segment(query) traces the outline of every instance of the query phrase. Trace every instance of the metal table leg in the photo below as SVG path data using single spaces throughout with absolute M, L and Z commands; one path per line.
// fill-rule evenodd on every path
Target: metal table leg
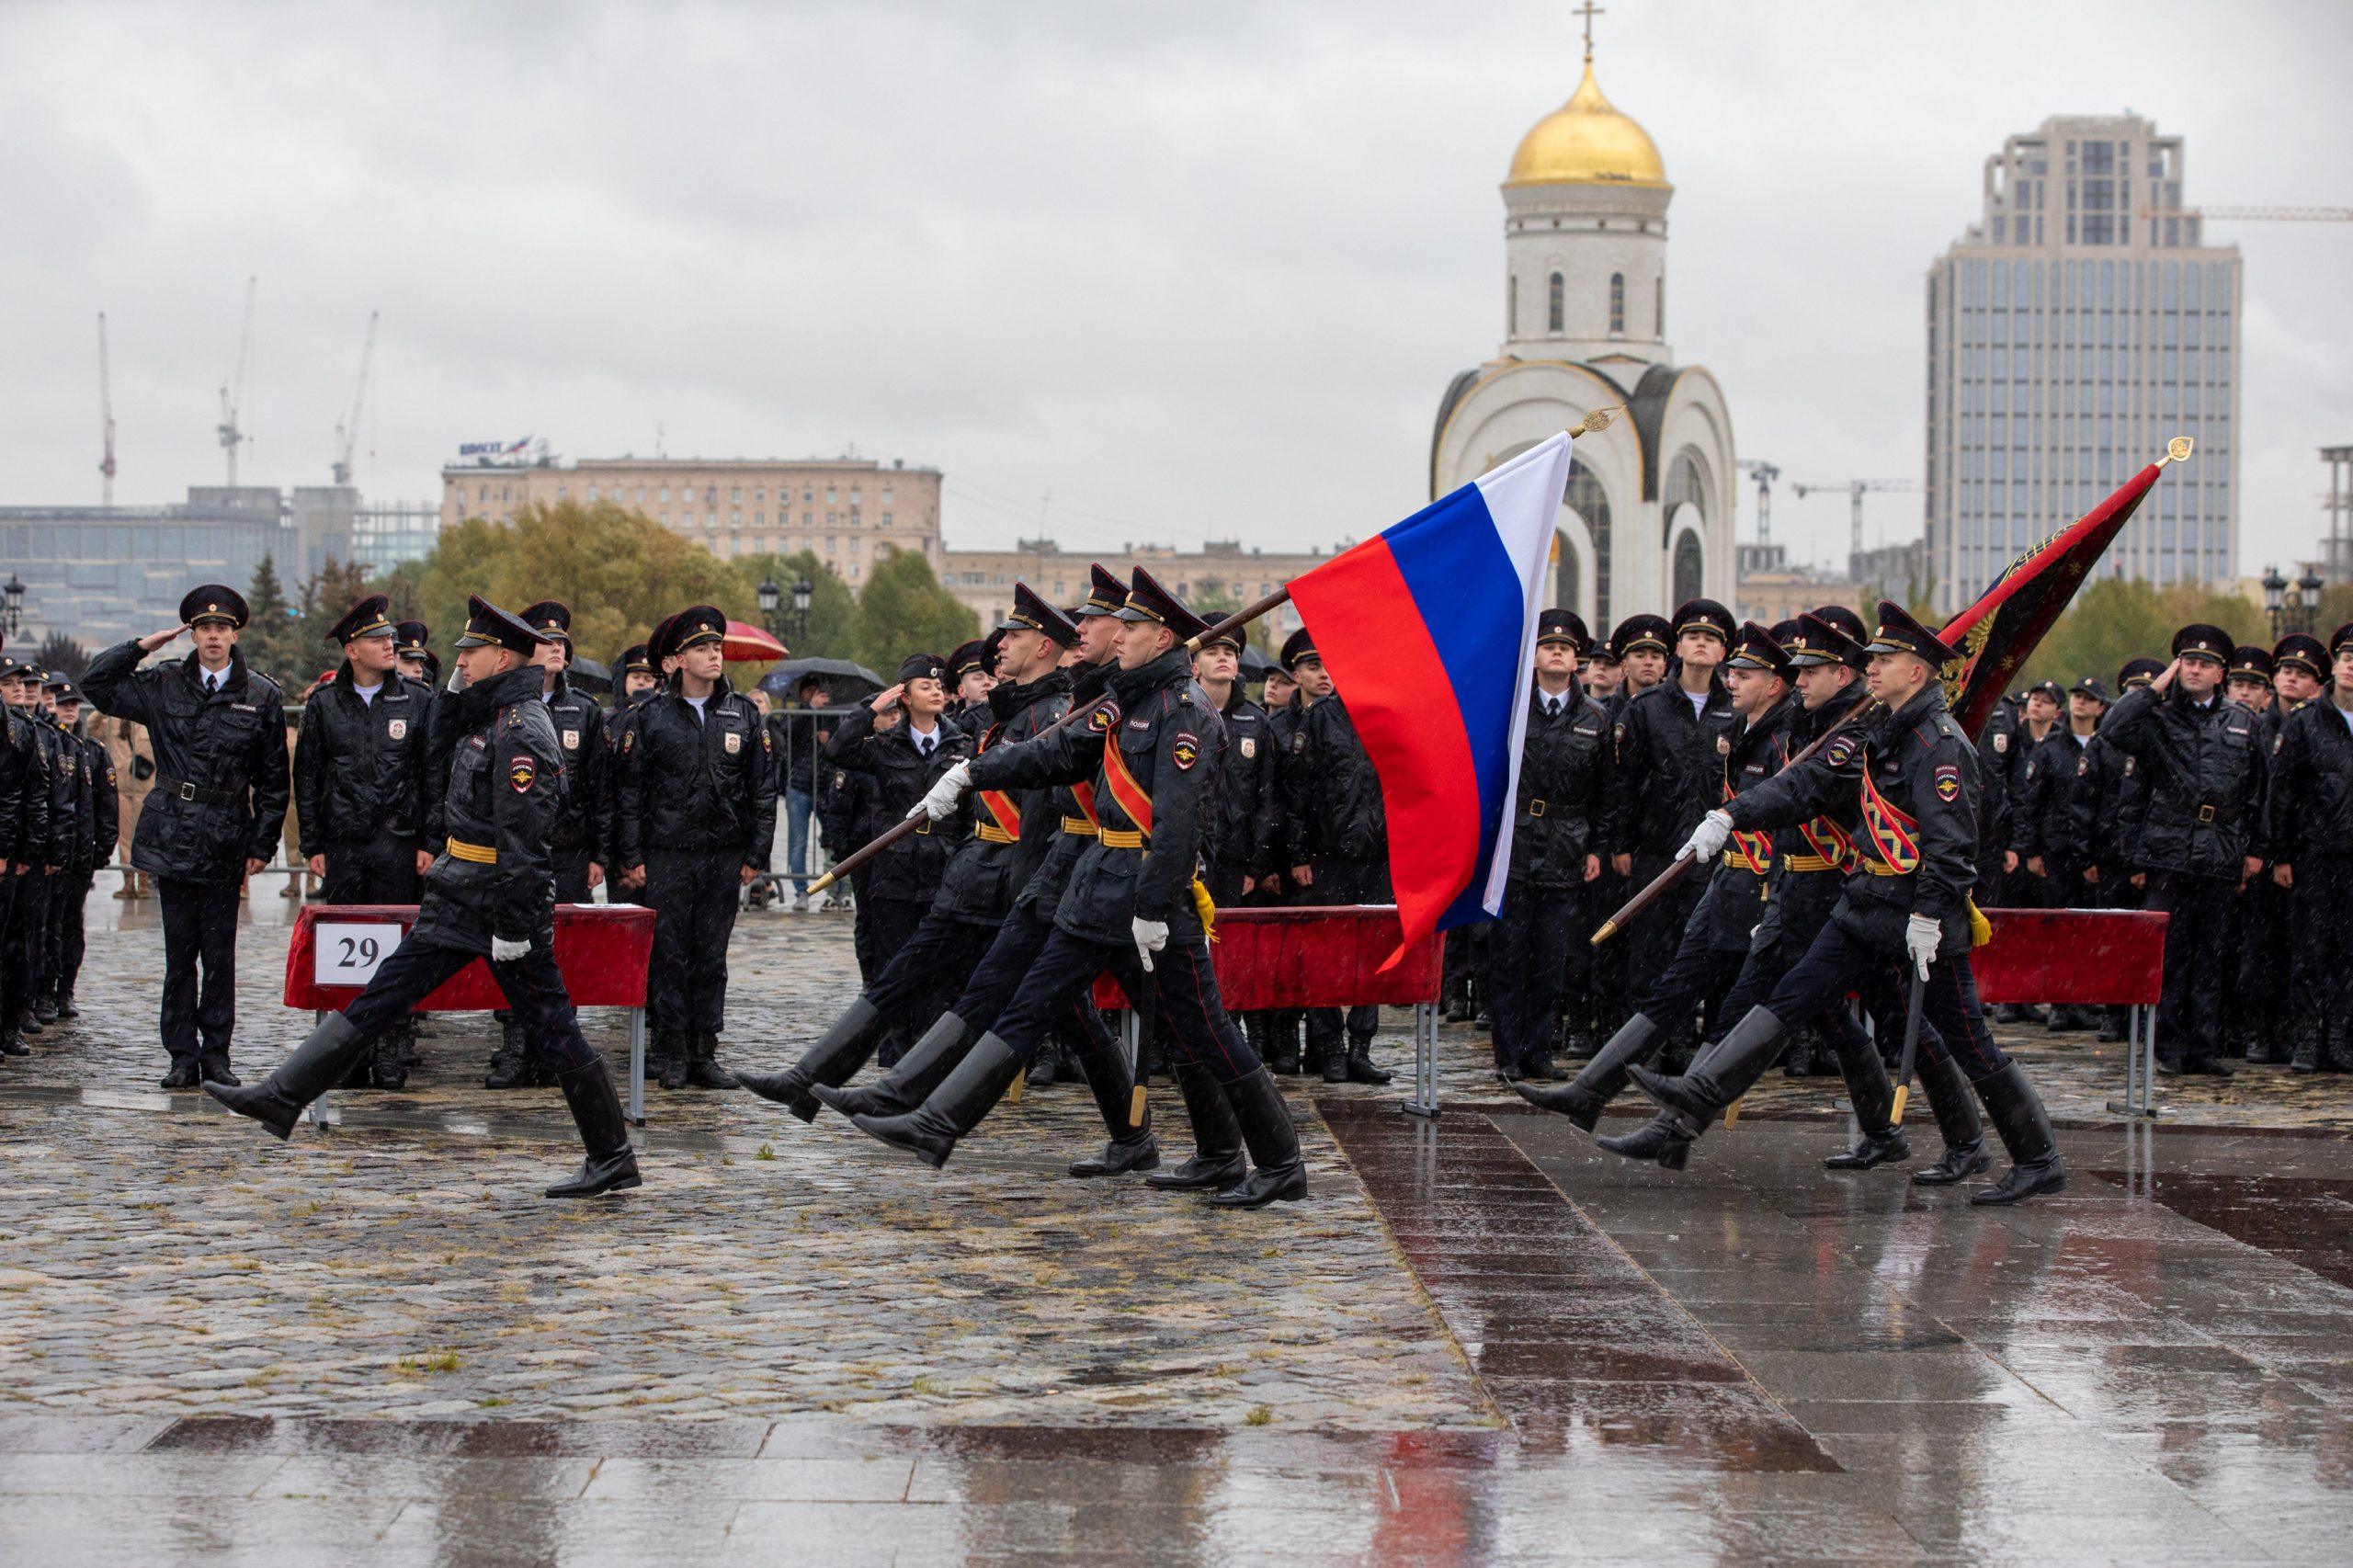
M 339 1123 L 339 1116 L 334 1111 L 330 1102 L 330 1091 L 322 1091 L 311 1104 L 308 1116 L 313 1126 L 323 1130 Z M 327 1014 L 324 1010 L 316 1010 L 314 1014 L 314 1028 L 323 1023 Z
M 2127 1079 L 2124 1100 L 2106 1102 L 2108 1111 L 2136 1119 L 2154 1120 L 2161 1113 L 2154 1099 L 2155 1021 L 2154 1006 L 2134 1004 L 2128 1010 Z
M 630 1009 L 630 1091 L 628 1117 L 632 1126 L 645 1126 L 644 1107 L 645 1032 L 644 1026 L 644 1009 L 641 1006 Z
M 1401 1109 L 1409 1114 L 1435 1119 L 1440 1113 L 1436 1081 L 1437 1074 L 1436 1057 L 1438 1017 L 1436 1004 L 1425 1002 L 1414 1006 L 1415 1071 L 1413 1097 L 1401 1103 Z

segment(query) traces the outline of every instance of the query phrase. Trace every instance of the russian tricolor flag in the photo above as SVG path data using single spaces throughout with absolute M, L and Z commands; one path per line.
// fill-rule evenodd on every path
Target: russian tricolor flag
M 1290 592 L 1379 775 L 1386 812 L 1392 884 L 1404 930 L 1400 952 L 1430 932 L 1494 916 L 1500 911 L 1508 872 L 1513 813 L 1535 642 L 1556 526 L 1571 468 L 1571 436 L 1558 434 L 1289 585 Z

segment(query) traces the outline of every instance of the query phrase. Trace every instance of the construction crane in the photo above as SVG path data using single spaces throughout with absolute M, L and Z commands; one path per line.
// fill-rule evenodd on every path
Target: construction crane
M 1738 460 L 1736 467 L 1754 474 L 1757 483 L 1758 541 L 1761 545 L 1770 545 L 1771 485 L 1779 479 L 1781 471 L 1775 464 L 1760 460 Z
M 244 398 L 254 321 L 256 279 L 250 276 L 233 384 L 224 381 L 220 391 L 222 416 L 216 434 L 226 455 L 226 483 L 232 490 L 237 486 L 238 448 L 251 439 L 239 426 L 239 416 Z
M 1916 492 L 1923 488 L 1920 482 L 1912 480 L 1852 480 L 1844 482 L 1793 484 L 1793 492 L 1801 500 L 1813 492 L 1844 491 L 1849 494 L 1851 512 L 1849 572 L 1853 574 L 1863 552 L 1863 497 L 1868 492 Z
M 99 471 L 102 476 L 102 506 L 110 510 L 113 504 L 113 483 L 117 472 L 115 447 L 115 422 L 111 414 L 110 383 L 106 314 L 100 312 L 97 318 L 103 452 Z
M 356 389 L 348 412 L 336 426 L 336 456 L 332 466 L 335 485 L 347 486 L 352 483 L 355 452 L 378 322 L 378 312 L 371 312 L 366 329 Z

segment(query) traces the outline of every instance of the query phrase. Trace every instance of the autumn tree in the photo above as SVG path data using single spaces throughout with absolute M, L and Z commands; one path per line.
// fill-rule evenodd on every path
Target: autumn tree
M 925 651 L 945 658 L 956 646 L 979 635 L 978 617 L 940 583 L 920 551 L 899 551 L 875 564 L 860 595 L 855 634 L 856 658 L 888 679 L 899 663 L 909 654 Z

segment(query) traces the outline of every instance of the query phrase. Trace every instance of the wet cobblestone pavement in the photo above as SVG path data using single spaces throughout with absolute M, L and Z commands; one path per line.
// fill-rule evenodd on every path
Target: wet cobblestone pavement
M 1769 1080 L 1681 1176 L 1623 1164 L 1496 1085 L 1468 1028 L 1441 1030 L 1440 1119 L 1398 1116 L 1398 1092 L 1285 1080 L 1311 1165 L 1312 1201 L 1246 1216 L 1060 1171 L 1095 1135 L 1085 1090 L 1063 1085 L 1000 1108 L 941 1174 L 892 1155 L 831 1116 L 808 1128 L 745 1095 L 649 1093 L 642 1191 L 574 1207 L 536 1197 L 577 1154 L 554 1091 L 483 1092 L 487 1019 L 438 1021 L 408 1092 L 337 1095 L 344 1125 L 279 1146 L 197 1096 L 155 1090 L 153 906 L 98 898 L 81 1018 L 0 1066 L 0 1560 L 15 1562 L 1168 1562 L 2340 1561 L 2353 1517 L 2353 1084 L 2256 1067 L 2229 1083 L 2164 1083 L 2157 1127 L 2117 1122 L 2123 1048 L 2005 1028 L 2062 1119 L 2075 1181 L 2058 1201 L 1995 1214 L 1905 1185 L 1900 1168 L 1833 1178 L 1816 1162 L 1842 1136 L 1833 1080 Z M 847 920 L 764 913 L 740 924 L 725 1062 L 764 1067 L 792 1057 L 851 992 Z M 264 885 L 242 937 L 240 1071 L 263 1072 L 308 1024 L 276 1004 L 287 904 Z M 623 1057 L 619 1015 L 587 1013 L 592 1040 Z M 1406 1015 L 1396 1013 L 1376 1054 L 1407 1065 Z

